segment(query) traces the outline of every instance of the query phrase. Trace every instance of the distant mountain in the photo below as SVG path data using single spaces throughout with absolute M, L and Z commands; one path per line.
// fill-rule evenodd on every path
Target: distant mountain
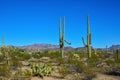
M 33 45 L 20 46 L 18 48 L 31 50 L 35 49 L 36 50 L 40 50 L 51 49 L 55 49 L 59 48 L 59 45 L 46 44 L 31 44 Z
M 35 44 L 23 46 L 19 46 L 18 48 L 22 49 L 35 50 L 59 50 L 59 45 L 48 44 L 44 43 L 45 44 Z M 74 51 L 83 50 L 87 50 L 83 47 L 80 47 L 74 48 L 70 46 L 66 46 L 64 49 L 67 51 L 69 51 L 73 50 L 71 51 L 76 50 Z M 113 45 L 107 49 L 112 50 L 120 49 L 120 45 Z M 96 49 L 106 50 L 106 48 L 98 48 Z
M 31 50 L 50 50 L 48 51 L 53 50 L 59 50 L 59 45 L 47 44 L 43 43 L 45 44 L 35 44 L 23 46 L 17 46 L 17 48 Z M 67 51 L 75 50 L 74 49 L 74 48 L 70 46 L 67 46 L 63 48 Z
M 120 45 L 112 45 L 109 49 L 109 50 L 113 50 L 120 49 Z

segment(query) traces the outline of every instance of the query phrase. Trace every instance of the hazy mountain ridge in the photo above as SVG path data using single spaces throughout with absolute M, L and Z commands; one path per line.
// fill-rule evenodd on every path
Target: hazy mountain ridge
M 112 45 L 112 46 L 108 48 L 111 50 L 113 50 L 120 49 L 120 45 Z
M 42 50 L 51 50 L 49 49 L 54 50 L 59 50 L 59 45 L 49 44 L 43 43 L 45 44 L 34 44 L 22 46 L 18 46 L 18 48 L 24 49 L 35 50 L 33 49 L 37 50 L 35 49 L 39 50 L 37 49 Z M 65 50 L 69 50 L 67 51 L 72 50 L 85 50 L 85 48 L 84 47 L 80 47 L 74 48 L 70 46 L 66 46 L 65 49 Z M 109 50 L 113 50 L 120 49 L 120 45 L 113 45 L 108 48 Z M 96 48 L 99 49 L 105 50 L 107 48 Z
M 59 45 L 47 44 L 34 44 L 30 45 L 20 46 L 18 46 L 18 48 L 25 49 L 41 49 L 39 50 L 44 49 L 55 49 L 59 48 Z

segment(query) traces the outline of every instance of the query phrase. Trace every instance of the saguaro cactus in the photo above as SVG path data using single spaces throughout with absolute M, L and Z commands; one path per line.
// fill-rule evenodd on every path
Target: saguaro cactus
M 59 42 L 60 48 L 60 52 L 62 56 L 63 59 L 64 57 L 64 42 L 65 42 L 70 45 L 72 43 L 69 43 L 69 42 L 65 40 L 65 33 L 64 35 L 65 31 L 65 16 L 64 18 L 60 18 L 60 22 L 59 31 Z
M 118 48 L 115 52 L 114 57 L 115 55 L 115 61 L 119 61 L 119 50 Z
M 106 53 L 108 53 L 108 46 L 106 44 Z
M 2 47 L 4 47 L 4 36 L 2 36 Z
M 84 43 L 85 48 L 87 48 L 88 59 L 89 58 L 91 57 L 91 38 L 90 25 L 89 16 L 87 16 L 87 45 L 84 41 L 84 38 L 82 36 L 83 45 Z

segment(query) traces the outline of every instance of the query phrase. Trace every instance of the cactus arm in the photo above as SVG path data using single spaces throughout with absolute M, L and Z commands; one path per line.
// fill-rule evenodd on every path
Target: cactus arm
M 62 23 L 63 27 L 63 37 L 65 37 L 65 15 L 62 22 L 64 23 Z
M 82 36 L 82 41 L 85 47 L 86 47 L 86 45 L 83 37 Z
M 59 32 L 59 41 L 61 42 L 62 35 L 61 26 L 61 19 L 60 17 L 60 21 Z
M 71 45 L 71 43 L 66 40 L 63 40 L 69 45 Z
M 89 16 L 87 16 L 87 32 L 89 35 L 90 31 L 90 23 Z

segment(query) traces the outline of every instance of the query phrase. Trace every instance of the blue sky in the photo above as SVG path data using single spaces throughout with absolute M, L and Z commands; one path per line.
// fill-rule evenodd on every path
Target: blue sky
M 0 36 L 4 35 L 5 39 L 5 44 L 8 45 L 16 45 L 16 46 L 32 44 L 37 43 L 42 43 L 59 44 L 59 35 L 58 31 L 59 27 L 59 18 L 62 17 L 66 16 L 66 30 L 65 37 L 67 41 L 73 42 L 71 46 L 76 47 L 83 47 L 82 40 L 81 41 L 82 35 L 86 41 L 86 36 L 87 24 L 86 17 L 89 13 L 90 18 L 92 38 L 92 46 L 95 47 L 105 47 L 106 45 L 110 46 L 114 44 L 120 44 L 120 4 L 119 6 L 120 2 L 119 0 L 0 0 Z

